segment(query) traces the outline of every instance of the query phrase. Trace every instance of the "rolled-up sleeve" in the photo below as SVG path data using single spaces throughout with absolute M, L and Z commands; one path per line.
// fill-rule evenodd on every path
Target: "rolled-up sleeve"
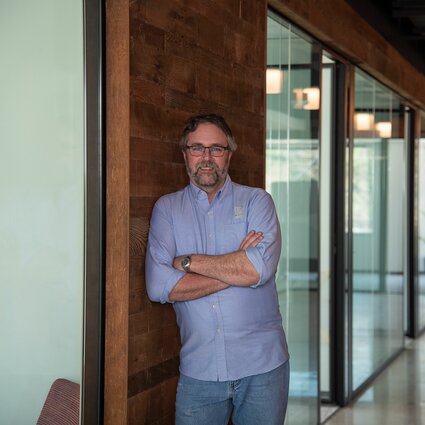
M 146 287 L 149 298 L 153 301 L 163 303 L 167 302 L 172 303 L 169 299 L 169 294 L 179 280 L 183 277 L 185 273 L 174 268 L 172 264 L 174 259 L 176 250 L 171 220 L 165 214 L 166 206 L 160 199 L 156 204 L 153 210 L 150 226 L 145 263 L 145 269 Z
M 246 249 L 246 255 L 253 265 L 260 277 L 258 282 L 250 287 L 254 288 L 263 285 L 274 278 L 277 269 L 281 251 L 281 237 L 280 226 L 273 201 L 270 195 L 264 191 L 260 191 L 251 202 L 248 215 L 249 228 L 258 232 L 262 231 L 264 238 L 257 246 Z

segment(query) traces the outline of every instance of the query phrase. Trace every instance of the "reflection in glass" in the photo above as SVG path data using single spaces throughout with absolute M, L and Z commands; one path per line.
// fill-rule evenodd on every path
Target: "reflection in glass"
M 418 166 L 418 202 L 418 233 L 419 237 L 418 246 L 418 286 L 419 292 L 418 296 L 419 300 L 418 305 L 418 326 L 419 330 L 425 329 L 425 115 L 424 111 L 421 115 L 421 133 L 419 143 Z
M 356 389 L 403 346 L 403 305 L 405 230 L 405 183 L 406 179 L 404 123 L 404 108 L 397 96 L 359 71 L 355 73 L 355 112 L 358 118 L 354 122 L 352 198 L 352 358 L 352 390 Z
M 319 259 L 318 255 L 319 163 L 318 120 L 317 101 L 321 97 L 312 80 L 312 44 L 294 32 L 290 26 L 271 12 L 268 19 L 267 46 L 267 69 L 279 70 L 281 78 L 280 90 L 268 90 L 267 99 L 266 182 L 266 188 L 273 196 L 281 224 L 283 248 L 277 278 L 280 303 L 291 356 L 291 378 L 287 425 L 301 425 L 316 424 L 318 420 L 318 280 Z

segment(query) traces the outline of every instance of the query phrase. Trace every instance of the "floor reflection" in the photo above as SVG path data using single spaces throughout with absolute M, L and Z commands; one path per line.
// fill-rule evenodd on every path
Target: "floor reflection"
M 406 349 L 374 382 L 370 388 L 359 397 L 352 406 L 341 409 L 327 421 L 325 425 L 373 425 L 377 424 L 394 425 L 425 425 L 425 335 L 416 340 L 407 340 Z

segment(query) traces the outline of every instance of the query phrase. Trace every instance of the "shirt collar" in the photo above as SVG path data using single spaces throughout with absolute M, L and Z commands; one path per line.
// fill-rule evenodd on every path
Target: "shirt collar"
M 191 192 L 195 199 L 199 200 L 207 197 L 207 193 L 203 190 L 198 187 L 191 182 L 190 182 L 189 186 Z M 221 189 L 217 192 L 216 196 L 217 200 L 224 196 L 230 191 L 231 185 L 231 179 L 229 175 L 227 175 L 226 178 L 225 182 Z

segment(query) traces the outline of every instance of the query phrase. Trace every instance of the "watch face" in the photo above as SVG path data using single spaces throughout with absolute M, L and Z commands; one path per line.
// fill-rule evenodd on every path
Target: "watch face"
M 181 264 L 184 270 L 187 271 L 189 270 L 190 263 L 191 261 L 190 262 L 190 257 L 186 257 L 182 260 Z

